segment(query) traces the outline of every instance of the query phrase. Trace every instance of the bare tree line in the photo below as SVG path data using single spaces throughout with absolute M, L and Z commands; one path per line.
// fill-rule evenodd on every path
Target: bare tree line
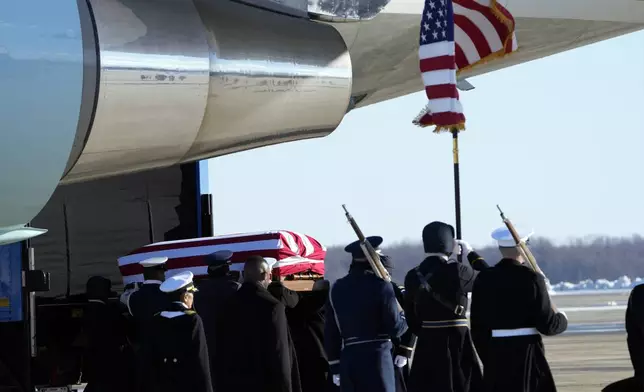
M 598 279 L 602 278 L 613 280 L 621 276 L 626 275 L 632 278 L 638 277 L 644 277 L 644 237 L 637 235 L 627 238 L 597 237 L 593 238 L 575 239 L 564 245 L 557 245 L 545 238 L 535 238 L 530 240 L 530 247 L 538 262 L 552 283 L 563 281 L 577 282 L 586 279 Z M 406 273 L 423 259 L 423 249 L 421 243 L 400 243 L 385 248 L 384 252 L 393 258 L 395 265 L 392 276 L 397 282 L 402 283 Z M 329 247 L 326 259 L 326 275 L 329 279 L 334 280 L 346 274 L 350 260 L 350 255 L 344 253 L 342 247 Z M 495 263 L 501 258 L 497 247 L 489 246 L 477 250 L 486 260 Z

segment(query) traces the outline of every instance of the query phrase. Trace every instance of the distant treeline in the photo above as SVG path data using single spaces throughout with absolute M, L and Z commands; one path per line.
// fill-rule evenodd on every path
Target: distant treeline
M 621 276 L 626 275 L 632 278 L 638 277 L 644 277 L 644 238 L 636 235 L 631 238 L 616 238 L 602 237 L 590 239 L 578 239 L 570 242 L 566 245 L 556 245 L 544 238 L 534 238 L 530 240 L 530 247 L 540 266 L 553 284 L 562 281 L 576 282 L 586 279 L 598 279 L 602 278 L 613 280 Z M 393 274 L 394 280 L 402 284 L 407 271 L 416 266 L 424 257 L 422 245 L 414 243 L 402 243 L 389 246 L 383 249 L 385 253 L 391 256 L 395 264 Z M 350 260 L 350 255 L 344 252 L 342 247 L 329 247 L 326 262 L 326 275 L 329 279 L 334 280 L 346 274 Z M 490 246 L 482 249 L 476 249 L 485 259 L 495 263 L 501 258 L 497 247 Z

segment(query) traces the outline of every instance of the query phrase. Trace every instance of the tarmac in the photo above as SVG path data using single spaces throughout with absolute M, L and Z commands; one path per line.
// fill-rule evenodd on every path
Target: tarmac
M 546 354 L 559 392 L 588 392 L 599 391 L 607 385 L 615 381 L 632 376 L 633 372 L 626 344 L 626 333 L 616 333 L 579 334 L 545 338 Z
M 559 336 L 544 338 L 546 353 L 559 392 L 588 392 L 599 391 L 610 383 L 634 375 L 626 343 L 626 335 L 623 325 L 626 304 L 629 292 L 603 293 L 587 295 L 553 295 L 552 300 L 558 307 L 566 312 L 569 320 L 569 327 L 567 332 Z

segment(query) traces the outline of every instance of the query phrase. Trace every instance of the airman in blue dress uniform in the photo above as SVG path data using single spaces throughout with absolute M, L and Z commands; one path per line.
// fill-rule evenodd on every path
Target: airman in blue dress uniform
M 412 355 L 417 337 L 410 328 L 398 339 L 392 339 L 395 370 L 395 378 L 396 392 L 406 392 L 410 368 L 409 361 Z M 394 290 L 397 299 L 400 304 L 404 303 L 405 288 L 392 280 L 391 284 Z M 391 275 L 394 268 L 394 263 L 390 256 L 381 255 L 381 260 L 383 265 Z
M 352 263 L 346 276 L 337 280 L 330 290 L 326 313 L 325 328 L 325 343 L 331 375 L 335 384 L 340 386 L 341 392 L 396 392 L 392 352 L 392 339 L 399 339 L 407 330 L 406 321 L 396 302 L 396 296 L 392 284 L 376 276 L 357 241 L 345 246 L 345 251 L 352 254 Z M 376 250 L 383 241 L 382 237 L 375 236 L 366 238 Z

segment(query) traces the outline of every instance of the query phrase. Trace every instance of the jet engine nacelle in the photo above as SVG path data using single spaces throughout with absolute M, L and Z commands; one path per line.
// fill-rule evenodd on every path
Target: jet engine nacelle
M 325 136 L 339 125 L 350 104 L 352 76 L 350 57 L 345 42 L 332 26 L 279 14 L 224 0 L 57 0 L 22 0 L 13 2 L 7 14 L 0 17 L 0 115 L 2 131 L 0 147 L 0 230 L 29 222 L 42 208 L 58 185 L 174 165 L 282 142 Z

